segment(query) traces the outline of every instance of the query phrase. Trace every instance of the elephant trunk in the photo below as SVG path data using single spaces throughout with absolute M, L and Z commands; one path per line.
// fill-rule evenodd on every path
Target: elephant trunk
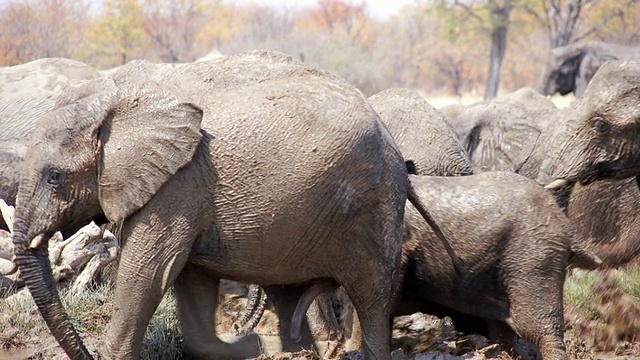
M 15 262 L 39 310 L 51 332 L 68 356 L 72 359 L 92 359 L 92 358 L 70 321 L 68 316 L 63 307 L 58 294 L 48 257 L 47 245 L 48 237 L 39 248 L 33 249 L 29 246 L 31 240 L 27 235 L 27 222 L 23 221 L 19 214 L 16 215 L 13 238 L 15 253 Z

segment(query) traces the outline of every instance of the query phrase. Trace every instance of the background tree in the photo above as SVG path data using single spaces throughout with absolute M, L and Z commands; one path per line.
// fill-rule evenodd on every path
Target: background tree
M 99 63 L 106 68 L 124 64 L 131 60 L 142 56 L 149 41 L 145 36 L 143 10 L 142 5 L 135 0 L 107 0 L 102 11 L 95 20 L 87 35 L 91 41 L 92 58 L 96 61 L 99 57 Z
M 196 39 L 206 20 L 205 15 L 205 9 L 214 10 L 221 1 L 193 0 L 175 0 L 171 1 L 157 0 L 143 0 L 142 5 L 144 16 L 144 30 L 153 43 L 152 50 L 161 61 L 168 62 L 182 62 L 193 61 L 198 57 L 193 50 L 197 47 Z
M 20 64 L 37 58 L 58 56 L 65 57 L 72 57 L 74 50 L 72 44 L 77 44 L 83 27 L 88 5 L 81 1 L 71 0 L 21 0 L 0 1 L 0 63 L 10 65 Z
M 551 49 L 563 46 L 586 39 L 613 20 L 621 21 L 621 25 L 626 25 L 625 18 L 632 18 L 634 8 L 637 12 L 637 0 L 614 1 L 606 0 L 538 0 L 523 2 L 522 8 L 537 20 L 546 32 L 548 40 L 548 48 Z M 597 14 L 594 19 L 593 14 Z
M 471 27 L 480 34 L 487 36 L 490 40 L 490 48 L 486 87 L 484 94 L 485 100 L 493 98 L 497 95 L 500 79 L 500 73 L 506 52 L 509 26 L 511 14 L 514 8 L 514 4 L 515 0 L 440 0 L 438 9 L 441 14 L 449 20 L 450 26 L 454 26 L 458 27 L 465 26 L 467 30 Z

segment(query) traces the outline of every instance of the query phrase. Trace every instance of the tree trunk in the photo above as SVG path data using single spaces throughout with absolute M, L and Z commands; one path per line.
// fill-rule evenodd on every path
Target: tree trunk
M 506 51 L 509 20 L 511 10 L 511 6 L 509 2 L 506 2 L 504 6 L 500 7 L 496 6 L 492 11 L 492 23 L 491 40 L 492 42 L 491 47 L 487 85 L 485 92 L 484 99 L 489 100 L 493 98 L 497 95 L 500 79 L 500 73 L 502 64 Z

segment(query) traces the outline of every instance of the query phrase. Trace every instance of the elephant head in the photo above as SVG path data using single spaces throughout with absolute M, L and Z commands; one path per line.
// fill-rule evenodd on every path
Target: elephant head
M 544 95 L 552 95 L 559 92 L 562 95 L 566 95 L 574 91 L 575 85 L 576 74 L 584 53 L 585 44 L 573 44 L 569 46 L 552 49 L 549 54 L 547 61 L 543 69 L 540 81 L 539 90 Z
M 640 57 L 640 47 L 632 47 L 596 41 L 576 43 L 553 49 L 550 53 L 541 75 L 539 90 L 543 95 L 553 95 L 559 92 L 562 96 L 572 92 L 577 96 L 582 96 L 587 86 L 597 71 L 605 62 L 613 60 L 626 60 Z
M 469 156 L 476 172 L 495 171 L 511 171 L 518 172 L 531 161 L 531 157 L 542 133 L 558 116 L 560 110 L 548 99 L 528 88 L 524 88 L 515 92 L 500 96 L 487 102 L 471 105 L 450 120 Z
M 47 255 L 47 239 L 56 231 L 74 231 L 91 219 L 117 221 L 124 219 L 147 203 L 158 189 L 179 169 L 190 161 L 201 138 L 200 126 L 202 111 L 193 105 L 179 102 L 173 97 L 150 85 L 122 90 L 114 86 L 95 93 L 96 87 L 90 84 L 78 90 L 81 96 L 71 95 L 70 99 L 81 99 L 59 106 L 40 120 L 31 139 L 22 168 L 16 204 L 14 232 L 15 260 L 38 307 L 49 328 L 66 353 L 73 359 L 90 358 L 59 300 Z
M 640 175 L 640 93 L 640 60 L 608 62 L 600 68 L 588 86 L 583 98 L 573 104 L 564 123 L 559 123 L 551 138 L 554 145 L 543 162 L 539 172 L 538 182 L 548 184 L 547 188 L 559 188 L 572 183 L 588 184 L 599 179 L 621 179 Z

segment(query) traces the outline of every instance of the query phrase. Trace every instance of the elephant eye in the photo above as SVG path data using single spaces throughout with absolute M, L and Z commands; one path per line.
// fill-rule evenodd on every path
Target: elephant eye
M 53 168 L 52 168 L 50 169 L 49 169 L 47 174 L 46 177 L 47 183 L 51 185 L 56 186 L 60 185 L 64 178 L 64 176 L 63 172 L 57 169 Z
M 600 117 L 596 117 L 593 122 L 595 130 L 599 133 L 605 133 L 609 131 L 610 127 L 611 127 L 609 123 L 604 120 L 604 118 Z

